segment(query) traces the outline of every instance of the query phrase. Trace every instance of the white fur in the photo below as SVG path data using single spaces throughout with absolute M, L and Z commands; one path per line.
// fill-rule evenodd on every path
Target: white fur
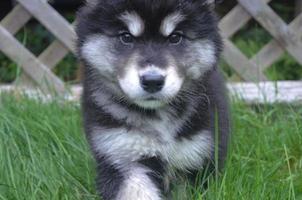
M 135 101 L 136 104 L 144 108 L 155 109 L 161 107 L 162 107 L 167 104 L 164 103 L 166 102 L 155 100 L 138 100 L 140 101 Z
M 162 22 L 160 28 L 160 32 L 165 36 L 169 36 L 174 31 L 178 24 L 184 20 L 186 18 L 182 14 L 178 12 L 174 12 L 166 17 Z
M 130 168 L 128 172 L 126 172 L 126 179 L 122 185 L 121 188 L 123 188 L 119 192 L 117 196 L 116 200 L 159 200 L 163 199 L 160 196 L 160 192 L 154 184 L 147 175 L 150 171 L 146 169 L 141 166 L 135 166 Z
M 106 36 L 98 35 L 93 35 L 88 38 L 83 45 L 82 49 L 81 47 L 81 52 L 82 56 L 89 64 L 103 72 L 113 73 L 113 69 L 111 65 L 112 61 L 112 60 L 116 59 L 112 52 L 112 46 L 107 37 Z M 102 74 L 106 74 L 108 73 L 104 73 Z
M 122 89 L 130 98 L 131 99 L 135 100 L 134 99 L 142 97 L 144 95 L 146 95 L 146 93 L 143 89 L 140 84 L 140 81 L 138 69 L 136 61 L 133 62 L 126 66 L 126 73 L 122 76 L 124 77 L 118 77 L 119 83 L 119 84 Z
M 160 92 L 156 95 L 154 96 L 160 96 L 165 98 L 166 99 L 172 98 L 173 97 L 177 94 L 181 87 L 183 83 L 183 77 L 179 77 L 181 76 L 177 73 L 177 67 L 173 61 L 173 57 L 167 56 L 169 62 L 168 65 L 167 69 L 162 69 L 152 65 L 148 67 L 143 70 L 140 70 L 139 73 L 140 75 L 153 71 L 165 77 L 166 77 L 164 86 Z M 159 107 L 165 104 L 161 103 L 157 101 L 154 102 L 150 102 L 151 105 L 159 105 Z
M 143 156 L 151 156 L 160 155 L 169 163 L 171 167 L 184 170 L 189 169 L 197 169 L 201 167 L 204 161 L 204 159 L 210 156 L 213 143 L 212 139 L 207 131 L 203 131 L 203 132 L 194 136 L 191 140 L 185 139 L 178 141 L 174 139 L 174 132 L 175 128 L 169 127 L 165 128 L 166 123 L 162 124 L 158 123 L 153 126 L 158 128 L 152 132 L 143 134 L 138 130 L 128 130 L 123 128 L 103 130 L 96 131 L 93 136 L 94 146 L 100 153 L 104 153 L 109 156 L 109 159 L 118 166 L 124 166 L 139 159 Z M 157 132 L 162 131 L 164 132 Z
M 137 37 L 143 34 L 145 27 L 144 22 L 140 16 L 135 12 L 134 11 L 130 12 L 126 11 L 120 17 L 120 18 L 127 26 L 129 31 L 132 35 Z
M 215 52 L 214 45 L 211 41 L 199 41 L 192 44 L 192 49 L 193 55 L 191 55 L 195 58 L 190 58 L 196 61 L 196 64 L 192 66 L 187 70 L 187 74 L 194 79 L 198 79 L 199 78 L 214 65 L 216 60 L 215 56 Z
M 172 65 L 172 63 L 170 63 L 170 65 L 167 69 L 165 84 L 161 92 L 163 96 L 167 99 L 172 98 L 178 93 L 181 88 L 184 81 L 184 78 L 179 75 L 177 71 L 177 67 Z
M 101 106 L 104 111 L 111 114 L 114 118 L 125 121 L 128 124 L 137 124 L 135 125 L 140 126 L 145 122 L 141 120 L 141 115 L 134 112 L 129 111 L 128 109 L 121 105 L 117 104 L 111 100 L 110 95 L 109 95 L 105 92 L 104 91 L 100 92 L 97 90 L 92 95 L 95 102 L 100 106 Z M 148 108 L 146 107 L 152 108 L 156 108 L 161 106 L 162 102 L 152 102 L 136 101 L 137 105 L 141 105 L 143 107 Z
M 95 102 L 104 109 L 105 112 L 110 113 L 113 117 L 117 119 L 122 120 L 126 119 L 129 115 L 128 111 L 125 107 L 118 104 L 117 104 L 110 99 L 110 95 L 109 95 L 105 92 L 104 91 L 100 92 L 97 89 L 92 95 Z
M 93 136 L 94 147 L 98 151 L 103 154 L 103 153 L 107 155 L 112 162 L 118 166 L 128 165 L 132 162 L 134 162 L 144 155 L 155 156 L 157 150 L 156 146 L 155 141 L 148 137 L 144 136 L 137 131 L 133 131 L 129 132 L 127 129 L 121 128 L 111 129 L 96 130 Z
M 160 68 L 156 66 L 151 64 L 152 65 L 150 65 L 143 69 L 139 70 L 139 75 L 143 75 L 143 74 L 155 72 L 163 76 L 166 76 L 166 72 L 165 70 Z
M 168 155 L 174 155 L 170 157 L 168 157 L 168 161 L 172 166 L 182 170 L 191 169 L 200 169 L 204 163 L 204 158 L 209 158 L 211 154 L 211 150 L 213 146 L 213 142 L 211 137 L 207 134 L 206 133 L 202 133 L 197 135 L 191 140 L 185 139 L 175 145 L 169 145 Z
M 183 83 L 183 79 L 177 72 L 176 66 L 170 61 L 169 66 L 165 69 L 161 69 L 157 67 L 152 65 L 144 69 L 140 70 L 137 64 L 137 60 L 134 56 L 126 67 L 126 72 L 123 76 L 118 78 L 120 87 L 121 87 L 125 94 L 127 94 L 129 98 L 133 100 L 136 104 L 144 108 L 157 108 L 161 107 L 166 104 L 167 100 L 173 98 L 179 91 Z M 154 94 L 150 94 L 143 89 L 140 83 L 140 75 L 148 72 L 149 71 L 155 71 L 160 74 L 166 77 L 164 86 L 161 91 Z M 146 101 L 146 99 L 153 97 L 159 99 L 155 101 Z

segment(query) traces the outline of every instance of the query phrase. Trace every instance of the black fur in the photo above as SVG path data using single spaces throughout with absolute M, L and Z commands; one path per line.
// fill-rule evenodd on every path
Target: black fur
M 101 156 L 97 156 L 96 158 L 97 162 L 97 176 L 96 180 L 98 192 L 102 195 L 102 200 L 111 200 L 116 198 L 117 194 L 117 192 L 121 186 L 122 183 L 125 177 L 124 177 L 122 172 L 110 163 L 105 157 Z
M 115 75 L 122 71 L 127 62 L 130 55 L 135 51 L 140 52 L 143 56 L 139 63 L 143 66 L 147 63 L 152 63 L 162 68 L 168 64 L 165 55 L 169 52 L 175 59 L 180 72 L 184 74 L 189 66 L 195 63 L 189 63 L 190 57 L 189 46 L 196 41 L 207 40 L 213 42 L 215 53 L 215 63 L 199 80 L 193 80 L 189 77 L 185 77 L 185 82 L 179 93 L 165 108 L 167 113 L 172 115 L 175 120 L 183 119 L 180 127 L 175 135 L 175 139 L 179 142 L 192 139 L 203 130 L 211 130 L 211 138 L 215 139 L 215 133 L 218 132 L 219 157 L 218 165 L 222 167 L 226 156 L 228 139 L 230 128 L 228 104 L 225 91 L 224 81 L 217 67 L 223 44 L 219 34 L 217 18 L 211 7 L 205 0 L 90 0 L 98 3 L 83 7 L 78 14 L 78 22 L 76 30 L 78 37 L 77 45 L 79 58 L 84 64 L 84 90 L 82 103 L 85 131 L 95 157 L 97 164 L 98 175 L 97 179 L 98 189 L 103 200 L 114 200 L 126 177 L 125 172 L 122 168 L 128 165 L 118 167 L 109 159 L 110 155 L 106 155 L 95 148 L 95 142 L 93 138 L 95 128 L 110 129 L 125 128 L 130 134 L 132 129 L 139 130 L 145 135 L 156 130 L 145 130 L 144 123 L 153 120 L 161 120 L 159 110 L 142 108 L 126 98 L 120 88 L 115 86 L 119 83 L 115 76 L 108 77 L 93 66 L 89 62 L 83 55 L 81 51 L 86 40 L 91 36 L 96 34 L 103 35 L 112 41 L 113 45 L 110 50 L 115 57 L 111 64 L 115 67 Z M 120 31 L 128 28 L 119 20 L 118 16 L 125 11 L 136 11 L 144 20 L 146 28 L 144 34 L 136 39 L 135 43 L 130 47 L 123 46 L 118 39 Z M 185 37 L 184 42 L 177 47 L 168 45 L 166 38 L 157 32 L 164 17 L 176 10 L 179 10 L 186 15 L 185 20 L 178 25 L 176 29 L 183 30 Z M 159 151 L 156 156 L 143 156 L 134 162 L 140 166 L 144 166 L 152 172 L 147 175 L 162 192 L 165 188 L 163 178 L 167 172 L 167 162 L 160 155 Z M 126 110 L 126 114 L 120 112 L 124 119 L 116 117 L 119 113 L 112 113 L 105 109 L 107 105 L 119 106 Z M 104 95 L 108 97 L 106 104 L 98 104 L 95 94 Z M 213 171 L 215 156 L 214 148 L 209 159 L 205 161 L 205 166 L 210 164 Z M 137 122 L 128 121 L 127 115 L 136 117 Z M 194 169 L 192 175 L 200 169 Z M 193 112 L 187 113 L 194 106 Z
M 138 162 L 143 165 L 152 170 L 148 175 L 156 184 L 159 189 L 162 190 L 163 195 L 166 192 L 165 187 L 164 178 L 167 168 L 166 170 L 166 165 L 163 160 L 159 157 L 151 157 L 149 158 L 143 158 L 140 160 Z

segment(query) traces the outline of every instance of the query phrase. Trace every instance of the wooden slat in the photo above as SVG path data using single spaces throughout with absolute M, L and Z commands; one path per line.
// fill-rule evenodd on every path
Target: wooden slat
M 42 53 L 38 58 L 41 62 L 48 66 L 49 69 L 53 69 L 68 53 L 69 51 L 61 42 L 57 41 L 55 41 L 44 51 Z
M 39 55 L 38 59 L 50 69 L 52 70 L 66 55 L 70 52 L 68 48 L 58 40 L 54 40 L 51 45 Z M 31 86 L 32 84 L 29 77 L 28 78 L 26 74 L 22 74 L 18 81 L 18 82 L 22 82 L 27 84 L 27 85 Z
M 19 4 L 17 4 L 9 14 L 2 20 L 0 24 L 9 32 L 14 35 L 15 34 L 26 25 L 26 24 L 32 17 L 30 13 L 23 7 Z M 25 74 L 21 74 L 23 75 L 14 83 L 20 82 L 25 83 L 28 85 L 34 86 L 35 84 L 30 80 L 32 79 Z
M 266 76 L 262 72 L 259 67 L 255 62 L 249 62 L 248 58 L 243 54 L 241 53 L 239 49 L 228 40 L 226 40 L 225 45 L 224 57 L 226 61 L 244 80 L 251 81 L 267 80 Z M 231 37 L 245 25 L 252 17 L 239 3 L 224 17 L 222 19 L 219 24 L 219 27 L 224 38 L 228 38 Z M 262 0 L 266 3 L 270 2 L 272 0 Z
M 276 40 L 273 40 L 270 42 L 261 49 L 251 60 L 251 62 L 257 63 L 261 68 L 262 72 L 263 71 L 269 67 L 281 57 L 285 50 Z M 291 22 L 290 27 L 292 30 L 296 30 L 296 32 L 301 38 L 302 36 L 302 12 L 298 17 L 294 19 L 292 23 Z
M 248 21 L 252 19 L 252 16 L 239 4 L 237 4 L 229 13 L 222 18 L 219 24 L 219 27 L 224 37 L 229 38 L 231 37 L 243 27 Z M 266 3 L 270 2 L 272 0 L 262 0 Z
M 0 25 L 0 47 L 1 51 L 18 64 L 23 68 L 27 75 L 31 77 L 38 84 L 43 88 L 41 89 L 48 90 L 53 89 L 57 92 L 61 94 L 65 92 L 64 83 L 51 72 L 45 65 L 35 58 L 33 54 L 31 53 L 12 36 L 5 28 Z
M 235 71 L 245 80 L 254 82 L 267 80 L 267 79 L 263 74 L 261 70 L 259 70 L 259 67 L 249 61 L 243 53 L 231 42 L 227 39 L 224 40 L 225 48 L 223 55 L 226 62 L 231 66 L 232 66 Z
M 302 44 L 299 38 L 296 36 L 295 31 L 288 27 L 280 17 L 267 5 L 261 0 L 252 0 L 254 1 L 246 0 L 237 0 L 266 30 L 284 47 L 285 47 L 290 54 L 302 65 Z
M 280 81 L 276 82 L 271 82 L 249 83 L 236 83 L 228 84 L 228 87 L 231 94 L 237 98 L 244 100 L 245 102 L 254 104 L 255 103 L 302 103 L 302 81 Z
M 39 55 L 38 59 L 45 65 L 50 69 L 52 69 L 67 55 L 70 50 L 58 39 L 56 39 L 50 46 Z M 21 82 L 29 86 L 31 86 L 33 85 L 30 80 L 32 80 L 25 74 L 24 74 L 18 79 L 19 80 L 15 83 L 18 84 Z M 20 6 L 25 12 L 29 12 L 26 9 Z M 41 3 L 46 3 L 47 1 L 42 0 L 44 1 Z M 70 43 L 69 48 L 71 48 L 71 44 Z M 70 26 L 68 25 L 70 24 L 66 23 L 67 26 Z M 49 9 L 53 10 L 52 8 Z
M 69 53 L 69 49 L 62 44 L 59 40 L 55 40 L 50 46 L 39 55 L 38 59 L 51 70 Z M 26 74 L 22 74 L 21 76 L 16 83 L 16 84 L 20 84 L 18 83 L 21 82 L 29 86 L 31 86 L 33 85 L 31 80 Z
M 302 103 L 302 81 L 280 81 L 276 82 L 271 82 L 249 83 L 231 83 L 227 84 L 227 86 L 231 95 L 235 101 L 239 99 L 244 101 L 249 104 L 274 103 Z M 28 97 L 35 98 L 39 97 L 39 100 L 41 100 L 41 95 L 35 90 L 17 86 L 19 87 L 8 85 L 0 85 L 0 96 L 2 92 L 11 92 L 20 91 L 28 95 Z M 66 100 L 79 101 L 82 93 L 82 86 L 76 85 L 71 88 L 71 96 L 65 96 Z M 44 100 L 51 100 L 51 96 L 46 95 L 48 96 L 44 96 Z
M 245 80 L 254 82 L 263 80 L 267 80 L 262 71 L 275 62 L 286 50 L 300 63 L 302 63 L 302 44 L 301 40 L 302 30 L 302 14 L 297 18 L 288 26 L 283 21 L 267 4 L 270 0 L 238 0 L 239 4 L 235 7 L 220 21 L 219 26 L 225 39 L 225 46 L 224 57 L 227 63 L 232 66 L 237 73 Z M 39 84 L 42 80 L 42 76 L 39 74 L 43 74 L 43 80 L 47 77 L 52 81 L 47 80 L 48 83 L 56 84 L 58 88 L 64 88 L 63 82 L 56 77 L 50 70 L 54 67 L 71 51 L 75 53 L 74 45 L 75 33 L 71 25 L 44 0 L 17 0 L 22 5 L 17 5 L 14 9 L 5 19 L 1 21 L 2 28 L 0 34 L 3 39 L 9 36 L 10 40 L 4 42 L 0 41 L 0 46 L 5 54 L 17 62 L 21 64 L 25 72 Z M 37 59 L 16 40 L 3 29 L 6 28 L 8 32 L 15 33 L 22 28 L 31 17 L 32 15 L 45 26 L 57 38 Z M 255 18 L 275 39 L 270 42 L 250 60 L 228 39 L 243 27 L 251 18 Z M 4 46 L 9 46 L 9 48 L 5 49 Z M 58 85 L 57 79 L 60 83 Z M 58 89 L 62 91 L 65 89 Z
M 19 4 L 14 7 L 14 9 L 1 21 L 1 25 L 5 28 L 11 33 L 14 34 L 18 32 L 31 18 L 31 14 L 24 8 Z M 41 62 L 51 69 L 55 67 L 68 53 L 69 51 L 59 40 L 55 40 L 38 58 Z
M 66 55 L 70 52 L 59 40 L 55 40 L 47 49 L 40 54 L 39 59 L 51 69 L 53 69 Z M 71 24 L 74 26 L 75 24 L 76 23 Z
M 52 33 L 53 33 L 55 37 L 63 43 L 70 51 L 75 52 L 74 47 L 74 41 L 76 37 L 75 33 L 71 25 L 58 13 L 48 4 L 39 0 L 18 0 L 19 3 L 25 8 L 39 21 Z
M 1 22 L 0 24 L 5 28 L 12 34 L 16 34 L 31 18 L 31 14 L 25 9 L 20 5 L 19 4 L 14 7 L 14 8 Z

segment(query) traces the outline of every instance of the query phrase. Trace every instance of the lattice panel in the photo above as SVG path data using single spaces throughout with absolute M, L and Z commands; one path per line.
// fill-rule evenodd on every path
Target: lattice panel
M 272 0 L 238 0 L 238 4 L 225 16 L 221 20 L 219 26 L 222 32 L 225 44 L 225 49 L 223 55 L 225 60 L 243 80 L 254 82 L 267 80 L 264 71 L 281 57 L 287 51 L 298 63 L 302 64 L 302 13 L 295 18 L 290 24 L 286 24 L 272 9 L 268 4 Z M 15 62 L 21 66 L 28 77 L 44 89 L 49 90 L 50 86 L 56 91 L 60 93 L 64 93 L 65 89 L 63 81 L 53 74 L 52 69 L 70 52 L 75 53 L 74 46 L 75 33 L 72 26 L 44 0 L 17 0 L 19 4 L 0 22 L 0 50 Z M 232 42 L 230 38 L 246 25 L 252 19 L 256 20 L 263 28 L 269 32 L 274 39 L 267 44 L 255 55 L 250 59 L 245 56 Z M 54 42 L 37 57 L 36 57 L 13 36 L 33 17 L 37 19 L 43 26 L 57 38 Z
M 58 77 L 53 74 L 52 69 L 70 52 L 74 52 L 74 44 L 75 34 L 72 25 L 71 25 L 45 1 L 37 0 L 18 0 L 19 4 L 1 21 L 0 28 L 0 49 L 10 58 L 21 66 L 28 77 L 45 90 L 49 90 L 53 89 L 59 93 L 64 93 L 65 91 L 64 83 Z M 32 17 L 36 18 L 40 23 L 46 27 L 48 31 L 52 33 L 57 39 L 37 57 L 36 57 L 22 45 L 19 41 L 15 39 L 13 35 L 17 33 Z
M 300 14 L 288 25 L 266 4 L 272 0 L 238 0 L 238 5 L 229 12 L 220 22 L 220 28 L 225 39 L 225 48 L 224 57 L 227 63 L 246 81 L 262 81 L 267 79 L 263 72 L 275 62 L 287 51 L 298 63 L 302 64 L 302 43 L 301 39 L 302 33 L 302 13 Z M 266 30 L 271 34 L 274 39 L 267 44 L 255 55 L 249 60 L 229 39 L 245 25 L 252 18 L 256 20 Z

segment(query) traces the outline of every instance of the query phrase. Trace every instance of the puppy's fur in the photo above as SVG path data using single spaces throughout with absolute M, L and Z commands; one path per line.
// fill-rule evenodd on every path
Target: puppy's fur
M 223 80 L 217 68 L 217 64 L 222 48 L 222 44 L 217 25 L 217 20 L 212 9 L 214 3 L 209 0 L 91 0 L 79 11 L 77 28 L 79 57 L 85 65 L 84 76 L 83 111 L 85 130 L 97 163 L 98 174 L 97 181 L 98 190 L 103 200 L 162 200 L 168 187 L 168 180 L 172 178 L 175 172 L 191 175 L 207 166 L 214 166 L 215 154 L 215 144 L 218 148 L 219 165 L 222 165 L 226 154 L 229 129 L 228 107 Z

